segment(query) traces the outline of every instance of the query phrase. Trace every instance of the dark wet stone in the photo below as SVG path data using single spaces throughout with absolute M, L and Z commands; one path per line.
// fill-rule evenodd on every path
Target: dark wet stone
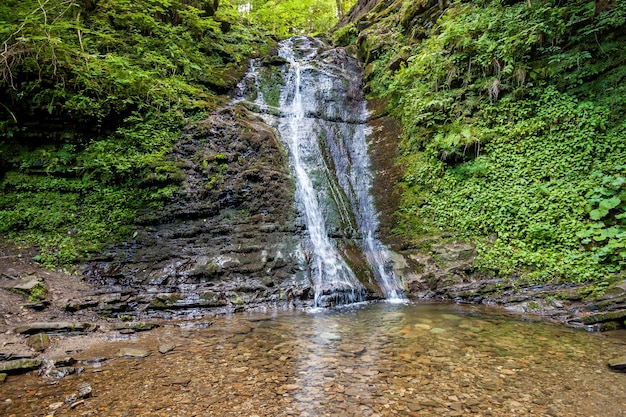
M 83 332 L 94 331 L 97 326 L 89 323 L 63 322 L 36 322 L 18 327 L 14 329 L 15 332 L 21 334 L 30 334 L 42 332 L 72 332 L 79 331 Z
M 159 325 L 155 323 L 141 322 L 132 322 L 130 323 L 125 323 L 118 325 L 114 327 L 115 330 L 124 331 L 130 330 L 138 332 L 144 331 L 148 331 L 153 329 L 159 327 Z

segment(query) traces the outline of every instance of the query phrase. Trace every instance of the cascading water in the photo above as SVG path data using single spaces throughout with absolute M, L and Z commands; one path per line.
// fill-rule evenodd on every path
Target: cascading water
M 277 109 L 266 104 L 261 90 L 257 66 L 253 62 L 241 90 L 254 88 L 256 92 L 254 102 L 264 114 L 266 120 L 276 128 L 289 153 L 290 161 L 296 183 L 296 201 L 305 221 L 308 234 L 303 246 L 303 258 L 315 291 L 315 306 L 325 306 L 357 302 L 365 299 L 367 291 L 349 264 L 359 263 L 349 252 L 355 247 L 364 254 L 368 271 L 359 271 L 365 275 L 374 277 L 376 284 L 387 299 L 400 299 L 403 295 L 400 282 L 394 274 L 388 249 L 376 238 L 378 222 L 371 194 L 372 175 L 367 150 L 367 111 L 361 88 L 360 68 L 354 59 L 348 57 L 343 49 L 332 49 L 318 39 L 296 37 L 281 42 L 279 54 L 287 63 L 283 69 L 284 84 L 280 91 Z

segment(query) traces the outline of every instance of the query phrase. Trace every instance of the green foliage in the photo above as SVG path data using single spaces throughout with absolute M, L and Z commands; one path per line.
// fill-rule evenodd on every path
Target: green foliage
M 0 233 L 10 238 L 37 244 L 42 252 L 38 259 L 47 265 L 69 265 L 103 249 L 106 244 L 131 238 L 134 219 L 145 212 L 158 210 L 184 177 L 184 172 L 167 157 L 180 134 L 186 118 L 198 116 L 226 100 L 219 95 L 235 85 L 244 71 L 248 57 L 267 51 L 275 42 L 257 29 L 240 25 L 232 3 L 224 0 L 218 11 L 216 0 L 102 0 L 97 2 L 72 0 L 23 1 L 7 0 L 0 5 L 0 40 L 3 52 L 0 57 Z
M 343 27 L 333 33 L 333 40 L 335 45 L 346 46 L 350 45 L 355 44 L 358 36 L 358 31 L 354 23 L 351 23 Z
M 437 21 L 426 38 L 411 39 L 417 28 L 392 27 L 382 30 L 390 40 L 380 45 L 365 45 L 379 54 L 369 67 L 370 84 L 373 94 L 390 98 L 390 110 L 402 120 L 404 131 L 401 147 L 405 175 L 399 186 L 403 194 L 395 233 L 416 241 L 427 235 L 437 236 L 443 231 L 478 242 L 480 268 L 504 275 L 519 274 L 536 282 L 603 280 L 610 274 L 624 269 L 626 251 L 624 169 L 626 157 L 626 86 L 626 59 L 623 53 L 626 37 L 620 29 L 626 20 L 626 5 L 619 1 L 601 7 L 592 2 L 577 0 L 569 2 L 546 1 L 510 2 L 483 0 L 470 2 L 453 2 Z M 398 57 L 404 57 L 400 66 L 390 65 Z
M 181 121 L 180 116 L 165 113 L 149 115 L 146 120 L 133 116 L 113 135 L 97 140 L 81 149 L 74 145 L 51 144 L 32 151 L 25 147 L 1 145 L 0 150 L 11 164 L 20 168 L 6 173 L 0 185 L 0 233 L 12 239 L 37 244 L 42 252 L 38 260 L 47 265 L 69 265 L 103 249 L 106 244 L 131 238 L 134 231 L 134 219 L 141 214 L 159 210 L 165 200 L 172 194 L 183 177 L 182 171 L 172 162 L 165 161 L 165 157 L 177 136 Z
M 307 35 L 325 33 L 337 22 L 337 17 L 353 4 L 355 0 L 344 1 L 314 0 L 240 0 L 236 2 L 238 9 L 245 11 L 245 16 L 250 24 L 261 28 L 282 38 L 297 35 Z M 342 11 L 337 10 L 338 3 L 341 3 Z
M 594 188 L 590 195 L 586 209 L 589 214 L 590 221 L 585 229 L 579 231 L 577 236 L 581 238 L 581 243 L 595 249 L 595 259 L 600 262 L 605 262 L 612 266 L 616 271 L 626 265 L 626 179 L 624 173 L 626 169 L 626 165 L 619 165 L 614 168 L 616 174 L 606 175 L 601 172 L 593 172 L 592 177 L 601 181 L 600 186 Z

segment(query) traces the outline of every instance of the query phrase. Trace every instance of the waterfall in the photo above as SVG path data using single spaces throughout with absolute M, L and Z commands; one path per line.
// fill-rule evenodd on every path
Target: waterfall
M 393 270 L 388 249 L 377 239 L 378 220 L 370 190 L 373 178 L 367 148 L 367 117 L 366 102 L 362 94 L 361 67 L 341 49 L 334 49 L 314 38 L 294 37 L 280 43 L 279 56 L 286 61 L 282 71 L 284 83 L 280 90 L 277 108 L 272 108 L 264 100 L 257 63 L 251 63 L 250 71 L 240 88 L 243 92 L 255 87 L 254 101 L 268 122 L 276 128 L 286 148 L 296 184 L 296 204 L 306 223 L 307 235 L 303 244 L 303 262 L 315 291 L 315 306 L 324 306 L 351 303 L 364 300 L 367 295 L 366 287 L 378 287 L 386 299 L 399 299 L 403 297 L 402 287 Z

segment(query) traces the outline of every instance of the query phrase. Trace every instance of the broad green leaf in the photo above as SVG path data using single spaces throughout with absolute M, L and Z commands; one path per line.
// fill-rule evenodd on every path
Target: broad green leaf
M 599 208 L 599 209 L 592 210 L 590 213 L 590 218 L 593 220 L 598 220 L 602 218 L 608 214 L 608 210 L 603 208 Z
M 608 210 L 612 209 L 618 206 L 621 202 L 621 200 L 617 197 L 612 197 L 614 198 L 606 199 L 602 200 L 599 204 L 600 208 Z

